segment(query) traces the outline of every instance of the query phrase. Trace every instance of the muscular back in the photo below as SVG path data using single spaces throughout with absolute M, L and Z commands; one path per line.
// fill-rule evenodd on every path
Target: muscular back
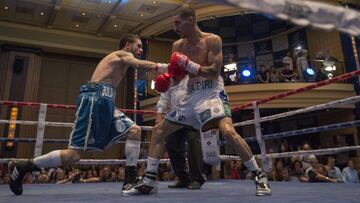
M 129 64 L 124 61 L 123 58 L 128 56 L 130 55 L 131 57 L 131 54 L 123 51 L 117 51 L 111 53 L 101 60 L 99 64 L 97 66 L 92 76 L 91 81 L 94 82 L 107 82 L 111 83 L 116 88 L 123 78 L 129 66 Z

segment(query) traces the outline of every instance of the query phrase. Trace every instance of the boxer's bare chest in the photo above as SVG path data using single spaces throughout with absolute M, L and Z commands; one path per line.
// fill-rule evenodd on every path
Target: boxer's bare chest
M 180 49 L 180 53 L 181 52 L 188 56 L 190 59 L 191 60 L 204 66 L 207 65 L 208 65 L 208 48 L 205 39 L 201 39 L 198 43 L 192 43 L 184 42 L 181 47 Z

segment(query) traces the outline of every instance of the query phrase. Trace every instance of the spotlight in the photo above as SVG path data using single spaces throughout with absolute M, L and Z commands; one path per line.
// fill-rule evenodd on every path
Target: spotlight
M 249 77 L 251 74 L 252 73 L 248 70 L 244 70 L 243 69 L 242 74 L 244 77 Z
M 301 50 L 303 47 L 300 45 L 299 45 L 294 49 L 299 50 Z
M 255 81 L 255 77 L 254 70 L 251 68 L 245 66 L 241 68 L 240 67 L 240 72 L 238 73 L 240 80 L 241 83 L 254 83 Z
M 225 69 L 224 67 L 224 72 L 227 72 L 237 70 L 237 64 L 236 63 L 232 63 L 230 64 L 224 65 Z
M 307 68 L 306 71 L 306 73 L 312 76 L 316 74 L 315 73 L 313 69 L 309 68 Z
M 315 72 L 314 69 L 310 68 L 306 68 L 304 71 L 304 80 L 307 82 L 315 82 L 316 80 Z

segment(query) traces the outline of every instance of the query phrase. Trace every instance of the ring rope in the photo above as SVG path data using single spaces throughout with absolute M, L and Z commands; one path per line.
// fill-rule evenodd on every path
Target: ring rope
M 306 134 L 312 133 L 323 132 L 340 129 L 353 127 L 360 126 L 360 120 L 355 120 L 357 121 L 352 121 L 340 123 L 333 124 L 317 127 L 309 128 L 298 130 L 284 132 L 265 135 L 261 136 L 264 140 L 269 139 L 281 138 Z M 245 141 L 250 142 L 256 141 L 256 137 L 251 137 L 253 138 L 245 138 L 244 137 Z
M 290 21 L 296 25 L 305 26 L 311 25 L 318 28 L 327 30 L 334 29 L 345 32 L 352 35 L 360 36 L 360 13 L 354 9 L 350 9 L 335 5 L 331 5 L 328 3 L 309 1 L 301 0 L 303 1 L 285 0 L 225 0 L 229 4 L 234 5 L 240 8 L 263 12 L 266 13 L 271 14 L 281 19 Z
M 280 158 L 297 156 L 312 155 L 312 154 L 317 155 L 324 155 L 333 154 L 345 151 L 359 150 L 360 149 L 360 145 L 356 145 L 354 146 L 349 146 L 336 148 L 332 148 L 313 150 L 303 150 L 291 152 L 276 153 L 266 154 L 267 159 L 268 158 Z M 74 164 L 85 164 L 83 165 L 90 164 L 122 164 L 126 162 L 126 160 L 124 159 L 82 159 L 78 162 Z M 228 155 L 220 155 L 220 159 L 223 161 L 232 160 L 241 160 L 238 156 Z M 10 162 L 11 161 L 23 161 L 28 159 L 3 158 L 0 158 L 0 164 L 5 164 Z M 161 158 L 160 163 L 168 163 L 170 159 L 162 159 Z M 147 159 L 140 159 L 139 158 L 138 163 L 146 163 Z M 254 156 L 258 158 L 262 155 L 254 155 Z
M 325 104 L 321 104 L 291 111 L 273 115 L 265 117 L 259 118 L 259 122 L 274 120 L 285 117 L 291 116 L 302 113 L 307 113 L 313 111 L 321 110 L 347 104 L 355 103 L 359 101 L 360 101 L 360 96 L 353 96 L 355 97 L 351 97 L 340 100 L 333 101 Z M 251 120 L 245 121 L 237 123 L 234 124 L 235 127 L 248 125 L 256 123 L 255 122 L 255 118 Z
M 300 88 L 292 90 L 287 91 L 282 93 L 265 98 L 257 100 L 256 99 L 256 104 L 258 105 L 267 103 L 271 101 L 279 99 L 293 95 L 297 94 L 320 87 L 325 86 L 332 83 L 345 80 L 360 75 L 360 70 L 356 70 L 356 71 L 349 72 L 327 80 L 321 81 L 317 83 Z M 250 107 L 252 107 L 253 103 L 254 102 L 251 102 L 232 108 L 232 111 L 237 111 Z

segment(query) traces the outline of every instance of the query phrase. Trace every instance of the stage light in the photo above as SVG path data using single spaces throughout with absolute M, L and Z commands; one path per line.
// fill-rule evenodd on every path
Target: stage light
M 307 68 L 306 71 L 307 74 L 312 76 L 315 75 L 315 71 L 311 68 Z
M 304 75 L 303 73 L 304 77 L 304 80 L 307 82 L 314 82 L 316 81 L 316 77 L 315 74 L 316 76 L 314 69 L 310 68 L 306 68 L 306 70 L 304 70 Z
M 253 83 L 257 80 L 255 80 L 255 76 L 254 69 L 252 68 L 248 68 L 250 67 L 243 66 L 238 73 L 238 77 L 239 77 L 241 83 Z
M 252 73 L 248 70 L 244 70 L 243 69 L 242 74 L 244 77 L 249 77 L 251 74 Z
M 236 63 L 232 63 L 230 64 L 224 65 L 224 72 L 234 71 L 237 70 L 237 64 Z

